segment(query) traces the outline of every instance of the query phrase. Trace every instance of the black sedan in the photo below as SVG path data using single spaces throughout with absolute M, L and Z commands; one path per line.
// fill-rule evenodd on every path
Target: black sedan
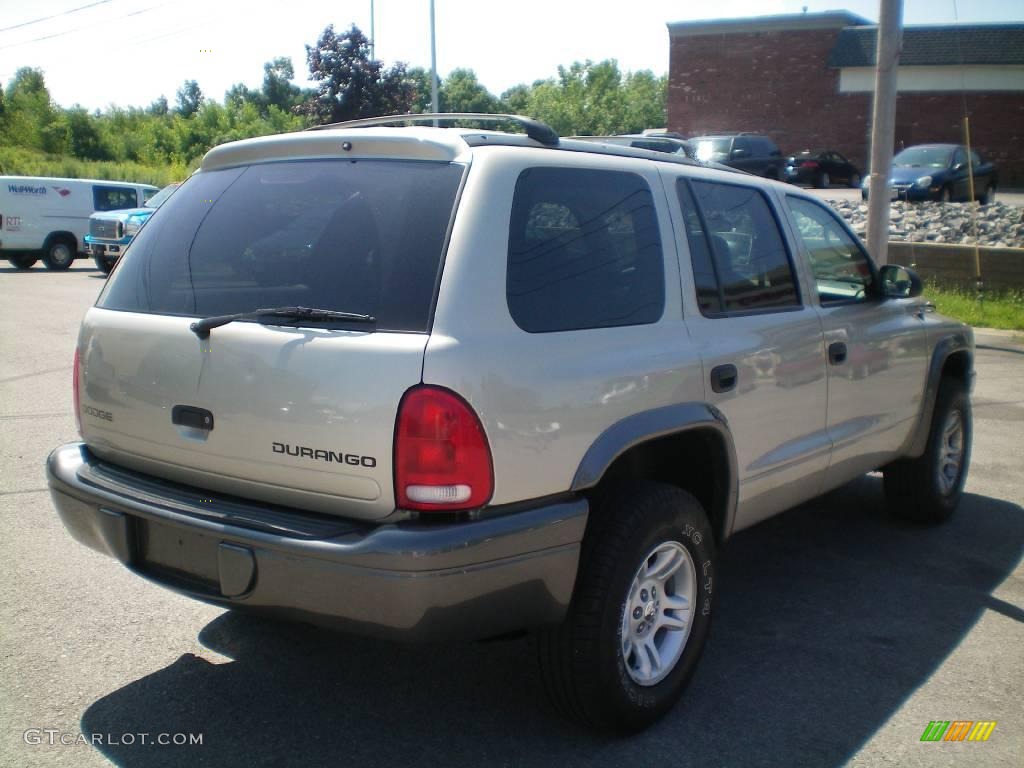
M 977 152 L 955 144 L 930 144 L 909 147 L 901 151 L 893 158 L 889 192 L 892 199 L 954 201 L 968 201 L 971 193 L 969 178 L 972 174 L 974 198 L 986 204 L 994 201 L 998 181 L 996 169 L 992 163 L 984 161 Z M 867 184 L 862 188 L 862 198 L 867 199 Z
M 841 183 L 854 188 L 859 187 L 861 183 L 861 175 L 858 169 L 838 152 L 827 150 L 814 151 L 806 150 L 787 158 L 784 170 L 785 181 L 796 184 L 807 184 L 824 189 L 834 183 Z

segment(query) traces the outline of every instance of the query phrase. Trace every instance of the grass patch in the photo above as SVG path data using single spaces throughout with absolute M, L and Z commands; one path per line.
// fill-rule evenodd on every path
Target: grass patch
M 936 304 L 938 312 L 973 326 L 1011 330 L 1024 331 L 1024 290 L 996 292 L 985 292 L 979 301 L 976 291 L 962 288 L 940 288 L 933 284 L 928 284 L 924 292 L 925 296 Z
M 189 175 L 185 165 L 150 166 L 134 162 L 88 161 L 68 156 L 47 154 L 19 147 L 0 147 L 0 175 L 43 176 L 66 178 L 84 178 L 137 183 L 147 183 L 162 187 L 174 181 L 182 181 Z

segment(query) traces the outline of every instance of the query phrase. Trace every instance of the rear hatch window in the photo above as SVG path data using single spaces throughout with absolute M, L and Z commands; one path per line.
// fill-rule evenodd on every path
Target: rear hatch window
M 464 167 L 458 164 L 397 160 L 321 160 L 271 163 L 196 173 L 169 198 L 135 239 L 98 301 L 99 308 L 164 315 L 207 316 L 239 313 L 267 307 L 301 306 L 374 315 L 377 330 L 427 332 L 445 240 Z

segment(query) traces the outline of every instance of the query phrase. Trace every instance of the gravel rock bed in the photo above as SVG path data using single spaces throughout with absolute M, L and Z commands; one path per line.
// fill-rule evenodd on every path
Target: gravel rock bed
M 890 239 L 903 241 L 1024 247 L 1024 209 L 997 202 L 987 206 L 935 202 L 911 203 L 904 201 L 893 201 L 891 205 Z M 868 206 L 867 202 L 829 201 L 850 224 L 858 235 L 865 237 Z

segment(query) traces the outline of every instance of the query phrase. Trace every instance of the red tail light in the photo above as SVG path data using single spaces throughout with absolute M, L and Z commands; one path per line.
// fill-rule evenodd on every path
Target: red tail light
M 79 350 L 76 345 L 74 357 L 73 370 L 73 399 L 76 427 L 80 436 L 82 436 L 82 432 L 79 389 L 80 381 L 80 355 Z
M 426 511 L 454 511 L 481 507 L 489 501 L 493 492 L 493 475 L 491 454 L 483 428 L 477 415 L 465 401 L 448 390 L 424 385 L 408 390 L 400 403 L 397 420 L 394 454 L 395 499 L 399 508 Z
M 805 168 L 818 168 L 818 162 L 813 160 L 805 160 L 801 162 L 801 166 Z

